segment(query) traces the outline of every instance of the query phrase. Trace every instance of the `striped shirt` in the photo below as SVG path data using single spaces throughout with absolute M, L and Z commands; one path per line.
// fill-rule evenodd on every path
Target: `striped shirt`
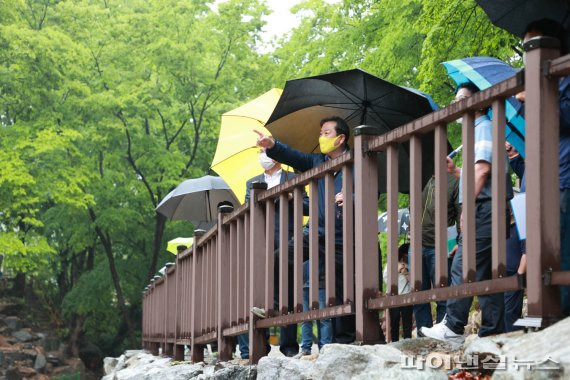
M 476 163 L 482 161 L 492 164 L 492 123 L 488 115 L 482 115 L 475 120 L 475 129 L 474 136 L 475 140 L 474 155 L 474 162 Z M 492 194 L 491 175 L 489 175 L 486 180 L 485 184 L 482 189 L 477 198 L 479 201 L 491 199 Z M 509 182 L 508 175 L 508 160 L 506 160 L 505 171 L 507 175 L 507 187 L 506 191 L 508 199 L 512 198 L 512 186 Z M 460 177 L 459 192 L 459 203 L 462 204 L 462 182 Z

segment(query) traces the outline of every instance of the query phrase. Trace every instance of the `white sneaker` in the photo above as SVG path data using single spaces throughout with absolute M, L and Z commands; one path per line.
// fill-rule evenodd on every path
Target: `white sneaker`
M 256 307 L 252 307 L 250 311 L 253 314 L 259 318 L 263 319 L 266 318 L 266 314 L 265 309 Z
M 455 334 L 451 329 L 447 327 L 444 321 L 434 325 L 432 328 L 422 327 L 421 332 L 424 336 L 442 341 L 448 342 L 454 344 L 459 345 L 463 344 L 465 339 L 463 335 Z

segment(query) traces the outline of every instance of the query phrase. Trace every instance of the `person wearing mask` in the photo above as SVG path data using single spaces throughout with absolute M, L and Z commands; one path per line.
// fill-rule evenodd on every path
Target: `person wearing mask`
M 295 177 L 295 173 L 283 170 L 281 163 L 268 157 L 264 149 L 260 149 L 259 154 L 259 163 L 264 172 L 246 181 L 246 192 L 244 202 L 250 202 L 250 191 L 252 183 L 257 182 L 263 182 L 267 183 L 269 189 L 281 184 Z M 287 356 L 293 356 L 297 354 L 295 346 L 299 347 L 296 342 L 296 325 L 292 325 L 281 329 L 280 338 L 280 350 Z M 274 233 L 274 249 L 277 250 L 279 246 L 280 226 L 280 210 L 279 199 L 275 199 L 275 205 L 274 224 L 275 228 Z M 238 336 L 238 342 L 241 359 L 249 359 L 249 339 L 248 334 L 243 334 Z M 288 208 L 289 217 L 288 232 L 288 236 L 292 238 L 294 229 L 293 207 L 293 203 L 289 201 Z M 304 209 L 308 210 L 308 199 L 307 195 L 303 190 L 303 199 Z
M 348 142 L 350 135 L 350 130 L 345 120 L 339 117 L 332 117 L 321 120 L 320 129 L 319 146 L 322 153 L 312 154 L 304 153 L 291 148 L 285 144 L 255 130 L 258 135 L 257 145 L 265 149 L 269 157 L 292 167 L 297 171 L 304 172 L 349 152 Z M 342 208 L 344 204 L 342 190 L 342 170 L 334 173 L 334 185 L 336 214 L 335 221 L 335 297 L 338 304 L 343 303 L 343 260 L 342 256 L 343 244 Z M 325 262 L 325 181 L 322 177 L 317 180 L 318 194 L 318 227 L 319 249 L 319 262 Z M 336 318 L 333 324 L 333 341 L 339 343 L 352 343 L 355 338 L 355 320 L 354 316 Z M 293 252 L 294 245 L 292 238 L 288 244 L 289 284 L 292 284 Z M 304 236 L 303 243 L 303 260 L 308 260 L 309 242 L 308 236 Z M 278 260 L 275 259 L 275 294 L 278 294 Z M 251 312 L 259 317 L 265 317 L 265 310 L 254 306 Z M 292 305 L 293 297 L 292 291 L 293 287 L 289 286 L 289 305 Z M 275 251 L 276 259 L 279 251 Z

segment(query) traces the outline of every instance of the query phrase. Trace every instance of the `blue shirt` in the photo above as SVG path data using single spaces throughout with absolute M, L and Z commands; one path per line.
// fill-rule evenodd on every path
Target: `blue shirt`
M 274 147 L 266 150 L 267 156 L 277 161 L 292 167 L 297 171 L 304 172 L 322 164 L 330 159 L 327 155 L 321 154 L 307 154 L 294 149 L 276 140 Z M 320 236 L 325 236 L 325 182 L 324 177 L 317 179 L 318 193 L 318 231 Z M 338 217 L 340 208 L 335 203 L 335 244 L 342 244 L 342 217 Z M 342 191 L 342 169 L 334 174 L 334 195 Z
M 492 164 L 492 123 L 490 119 L 487 115 L 482 115 L 475 120 L 475 131 L 474 136 L 475 140 L 474 155 L 474 162 L 476 163 L 482 161 Z M 479 201 L 491 199 L 492 193 L 492 186 L 491 175 L 489 175 L 486 180 L 485 184 L 482 189 L 477 198 Z M 507 194 L 507 199 L 511 199 L 513 195 L 512 192 L 512 186 L 509 179 L 508 172 L 508 160 L 506 160 L 505 167 L 507 186 L 506 192 Z M 459 192 L 459 203 L 462 204 L 462 176 L 460 177 Z

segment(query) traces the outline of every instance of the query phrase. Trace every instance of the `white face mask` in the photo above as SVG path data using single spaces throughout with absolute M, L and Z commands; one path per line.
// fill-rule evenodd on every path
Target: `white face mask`
M 270 158 L 267 156 L 265 152 L 263 152 L 259 154 L 259 160 L 260 164 L 264 170 L 268 170 L 275 166 L 275 162 Z

